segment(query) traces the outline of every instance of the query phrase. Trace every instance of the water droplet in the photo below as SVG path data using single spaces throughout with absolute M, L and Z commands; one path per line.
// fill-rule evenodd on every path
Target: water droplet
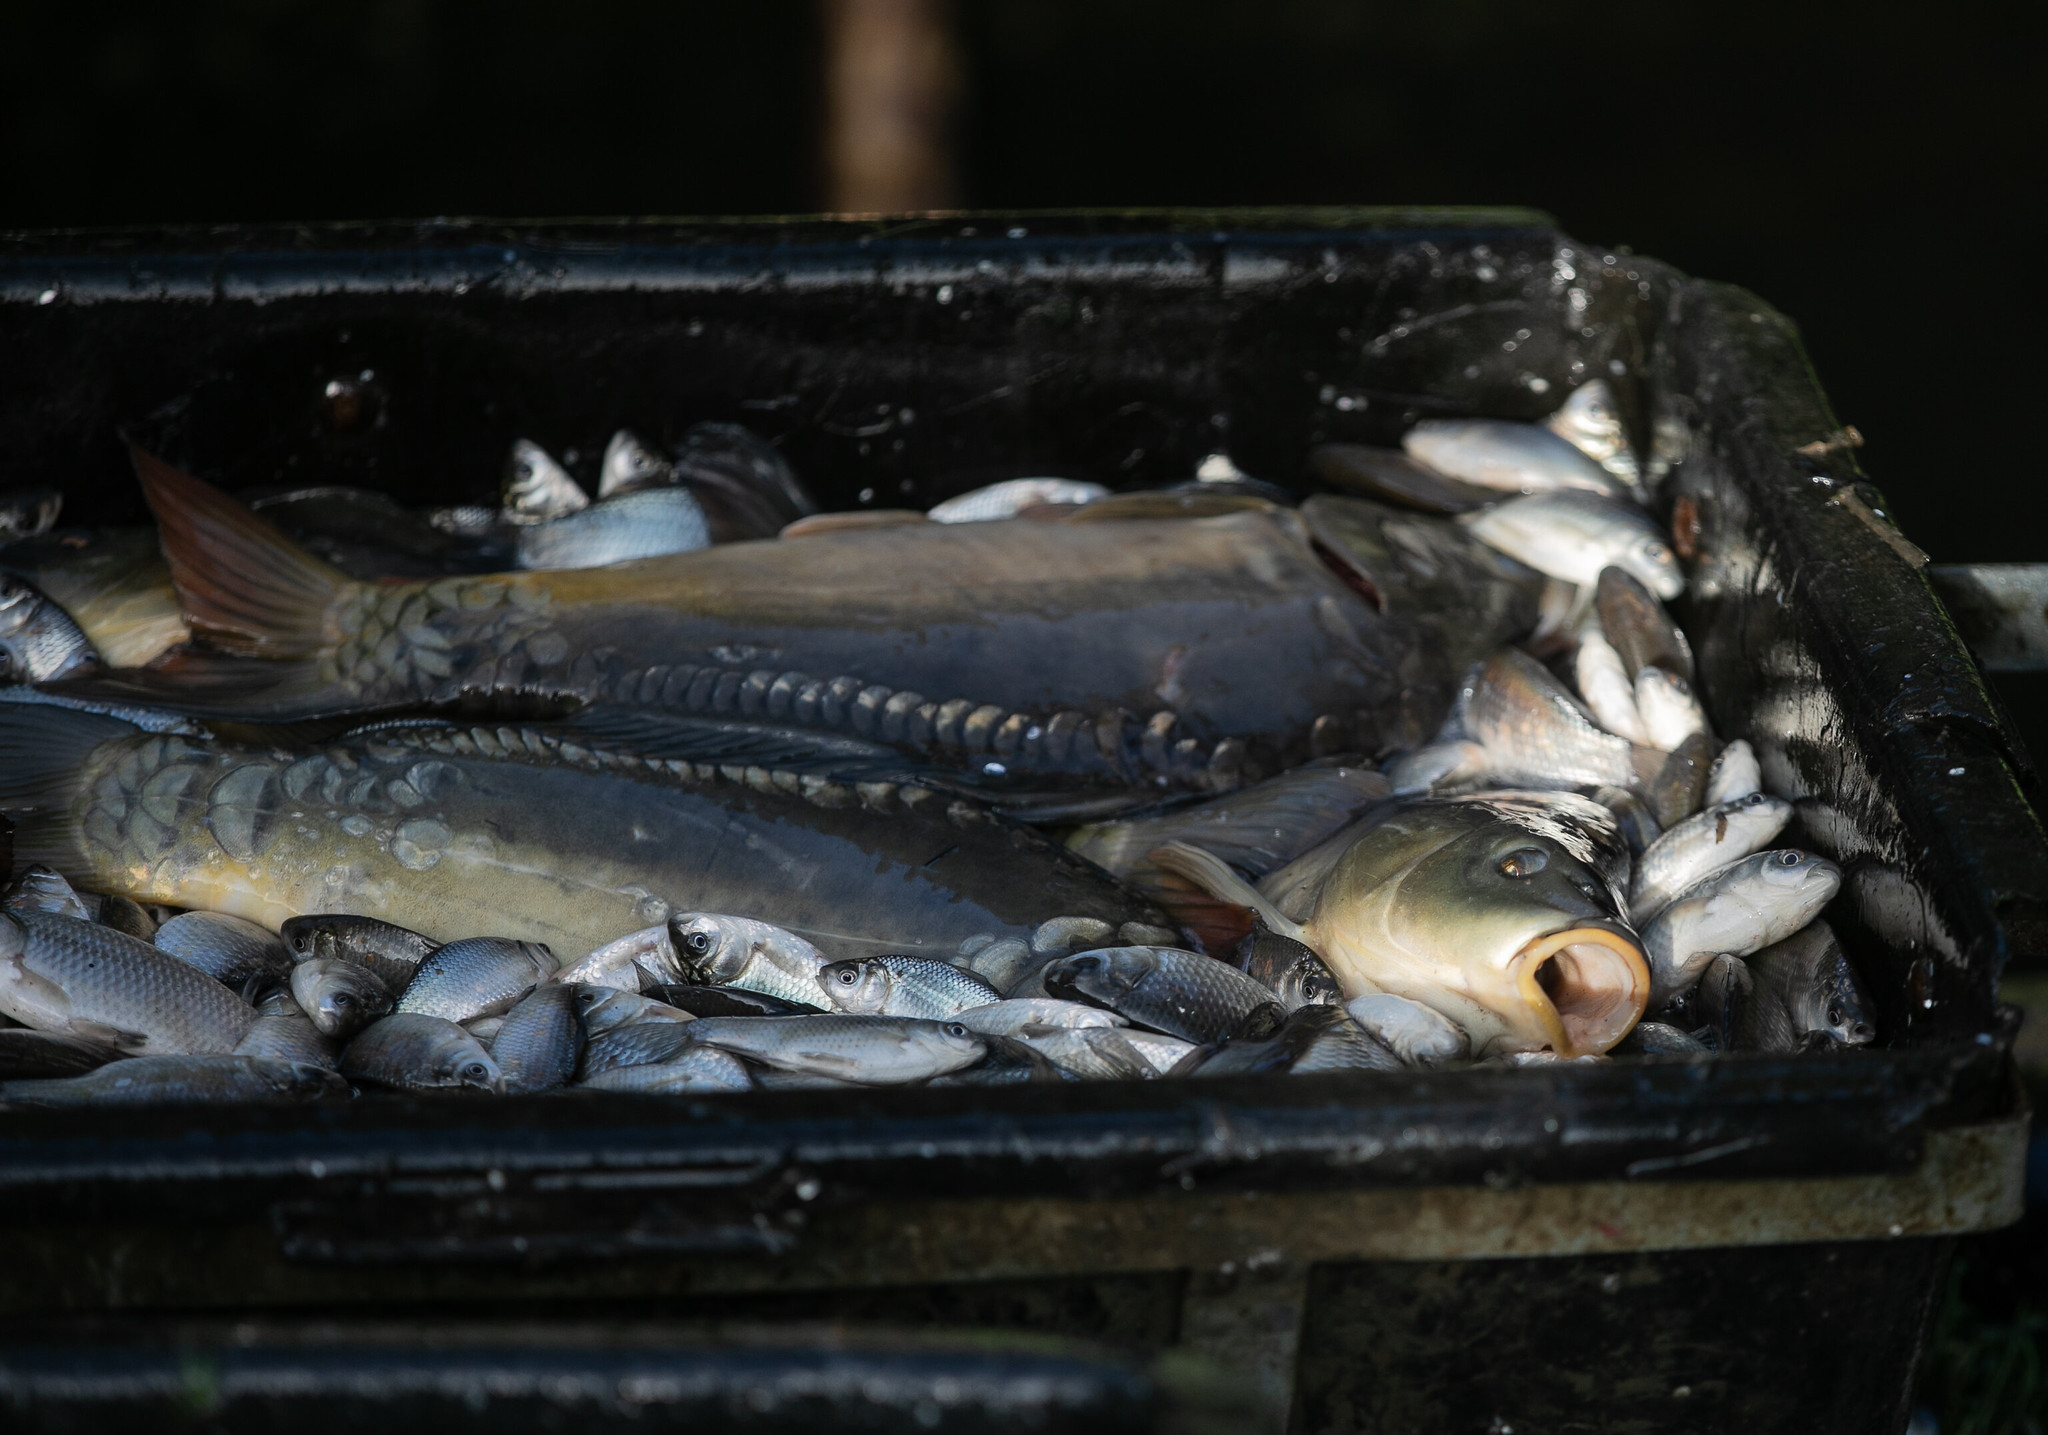
M 59 296 L 58 291 L 54 287 L 43 291 L 39 294 L 37 303 L 42 306 L 53 304 Z

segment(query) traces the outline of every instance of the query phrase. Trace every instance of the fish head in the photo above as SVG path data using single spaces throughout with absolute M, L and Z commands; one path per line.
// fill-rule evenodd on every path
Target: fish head
M 301 917 L 288 918 L 279 929 L 295 961 L 302 962 L 318 959 L 338 959 L 344 957 L 347 949 L 340 935 L 325 917 Z
M 1380 989 L 1427 1005 L 1469 1032 L 1478 1054 L 1549 1049 L 1567 1057 L 1606 1051 L 1641 1017 L 1650 995 L 1649 972 L 1639 940 L 1615 919 L 1610 884 L 1557 839 L 1491 814 L 1480 804 L 1455 804 L 1417 810 L 1366 834 L 1337 862 L 1321 891 L 1306 930 L 1349 996 Z
M 1841 884 L 1841 869 L 1831 861 L 1795 848 L 1766 851 L 1746 860 L 1752 865 L 1750 900 L 1772 913 L 1772 928 L 1779 939 L 1808 925 L 1837 893 Z
M 924 1048 L 962 1066 L 981 1060 L 988 1050 L 985 1039 L 958 1021 L 921 1022 L 911 1027 L 911 1039 Z
M 669 919 L 669 937 L 686 980 L 692 984 L 725 985 L 737 979 L 754 955 L 749 922 L 716 914 L 698 912 L 677 914 Z
M 390 1011 L 394 1000 L 388 988 L 367 969 L 342 960 L 318 959 L 295 966 L 290 983 L 293 998 L 323 1036 L 340 1036 L 350 1034 Z
M 1667 600 L 1675 599 L 1684 592 L 1685 580 L 1676 555 L 1662 537 L 1652 532 L 1632 537 L 1615 555 L 1617 564 L 1632 574 L 1660 598 Z
M 510 944 L 514 949 L 531 967 L 538 979 L 545 980 L 560 969 L 560 964 L 549 946 L 543 943 L 524 941 L 515 941 Z
M 438 1054 L 435 1075 L 441 1084 L 478 1090 L 496 1095 L 506 1094 L 502 1072 L 483 1045 L 465 1032 L 460 1039 L 451 1038 Z
M 1112 1008 L 1132 991 L 1155 968 L 1156 962 L 1147 948 L 1103 948 L 1070 955 L 1056 960 L 1042 970 L 1042 980 L 1046 990 L 1052 995 Z
M 832 1009 L 848 1014 L 879 1015 L 885 1010 L 893 985 L 893 975 L 883 963 L 870 959 L 854 959 L 828 964 L 819 970 L 816 980 L 824 990 Z

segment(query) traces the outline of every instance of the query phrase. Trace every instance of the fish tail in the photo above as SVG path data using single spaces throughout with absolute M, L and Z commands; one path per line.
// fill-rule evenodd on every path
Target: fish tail
M 13 822 L 15 864 L 42 863 L 68 876 L 78 873 L 80 836 L 74 800 L 86 779 L 87 757 L 102 743 L 136 734 L 140 729 L 122 718 L 48 703 L 0 702 L 0 812 Z
M 1231 950 L 1250 930 L 1254 916 L 1272 932 L 1302 941 L 1301 926 L 1282 915 L 1272 903 L 1215 854 L 1176 839 L 1147 854 L 1151 864 L 1186 887 L 1157 882 L 1146 889 L 1184 929 L 1190 931 L 1212 953 Z
M 331 606 L 354 580 L 295 544 L 237 500 L 131 444 L 131 456 L 144 493 L 158 521 L 162 546 L 187 623 L 225 652 L 258 658 L 305 658 L 330 645 L 327 618 Z

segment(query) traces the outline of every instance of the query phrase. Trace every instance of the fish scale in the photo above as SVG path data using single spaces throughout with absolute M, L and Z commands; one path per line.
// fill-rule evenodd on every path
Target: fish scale
M 0 917 L 0 1010 L 27 1026 L 88 1036 L 108 1030 L 131 1035 L 129 1043 L 137 1054 L 231 1053 L 256 1019 L 256 1011 L 217 982 L 147 943 L 87 920 L 33 911 L 19 911 Z

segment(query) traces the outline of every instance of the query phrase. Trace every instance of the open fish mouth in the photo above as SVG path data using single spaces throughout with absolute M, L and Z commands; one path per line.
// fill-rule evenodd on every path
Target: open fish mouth
M 1638 941 L 1619 927 L 1590 923 L 1538 937 L 1516 954 L 1510 969 L 1519 991 L 1559 1055 L 1569 1057 L 1605 1053 L 1643 1017 L 1650 993 L 1650 972 Z

